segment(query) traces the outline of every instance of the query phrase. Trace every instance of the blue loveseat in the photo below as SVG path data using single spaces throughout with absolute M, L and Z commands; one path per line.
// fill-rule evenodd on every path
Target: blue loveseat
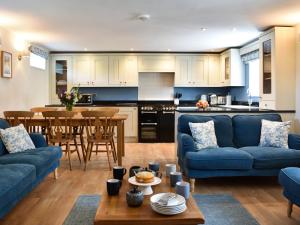
M 289 149 L 285 149 L 269 147 L 259 147 L 261 128 L 261 120 L 264 119 L 274 121 L 281 121 L 280 115 L 276 114 L 262 114 L 260 115 L 238 115 L 231 117 L 224 115 L 211 116 L 191 115 L 183 115 L 179 117 L 178 122 L 177 150 L 178 162 L 181 169 L 192 182 L 197 178 L 236 176 L 277 176 L 281 168 L 288 167 L 296 167 L 300 166 L 300 136 L 294 134 L 290 134 L 288 139 Z M 215 126 L 215 130 L 219 148 L 211 149 L 205 149 L 198 151 L 195 146 L 188 123 L 190 122 L 197 123 L 206 122 L 213 119 Z
M 2 218 L 25 196 L 44 179 L 47 175 L 55 170 L 59 165 L 60 159 L 62 155 L 60 147 L 48 147 L 43 136 L 39 134 L 29 134 L 35 145 L 36 149 L 29 150 L 24 152 L 9 154 L 6 149 L 1 139 L 0 140 L 0 218 Z M 5 129 L 9 127 L 8 123 L 4 120 L 0 118 L 0 128 Z

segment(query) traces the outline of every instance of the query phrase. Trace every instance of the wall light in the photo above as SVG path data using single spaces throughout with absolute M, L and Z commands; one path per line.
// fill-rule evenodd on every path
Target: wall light
M 18 59 L 19 61 L 22 60 L 23 57 L 29 57 L 29 53 L 27 48 L 28 46 L 27 42 L 21 37 L 17 36 L 15 39 L 15 41 L 14 46 L 16 50 L 18 53 Z

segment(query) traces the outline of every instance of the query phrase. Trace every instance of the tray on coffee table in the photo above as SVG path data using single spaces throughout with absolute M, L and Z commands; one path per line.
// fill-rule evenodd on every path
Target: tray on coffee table
M 205 220 L 195 201 L 191 194 L 186 203 L 187 209 L 186 211 L 180 214 L 172 216 L 167 216 L 161 215 L 155 212 L 151 209 L 150 200 L 151 195 L 149 196 L 145 196 L 142 206 L 136 208 L 128 207 L 126 201 L 126 193 L 132 187 L 130 183 L 125 179 L 124 180 L 118 196 L 108 196 L 106 190 L 102 196 L 100 204 L 98 208 L 94 222 L 95 225 L 163 225 L 191 225 L 204 224 Z M 153 187 L 154 193 L 169 192 L 174 192 L 174 188 L 171 188 L 169 183 L 165 178 L 161 179 L 161 183 Z

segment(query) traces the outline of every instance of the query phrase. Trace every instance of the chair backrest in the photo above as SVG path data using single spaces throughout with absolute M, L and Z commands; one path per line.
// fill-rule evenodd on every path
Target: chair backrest
M 50 111 L 56 111 L 59 109 L 55 107 L 34 107 L 33 109 L 32 107 L 30 111 L 36 113 L 40 113 Z
M 72 119 L 76 113 L 75 112 L 63 111 L 45 111 L 47 112 L 42 112 L 43 116 L 47 122 L 47 132 L 48 138 L 50 143 L 60 143 L 66 140 L 71 140 L 73 135 L 72 130 L 73 126 L 72 121 Z
M 25 128 L 28 132 L 32 132 L 32 130 L 30 126 L 30 122 L 33 116 L 34 116 L 34 112 L 26 111 L 5 111 L 4 114 L 6 120 L 10 125 L 11 126 L 16 126 L 22 124 L 23 124 Z
M 105 111 L 100 110 L 102 111 L 86 111 L 81 113 L 81 114 L 85 119 L 86 134 L 87 134 L 88 141 L 92 139 L 96 142 L 101 142 L 102 140 L 106 140 L 113 135 L 113 132 L 114 128 L 112 124 L 112 118 L 115 114 L 115 110 Z
M 116 113 L 114 114 L 119 113 L 120 109 L 119 111 L 119 108 L 111 107 L 93 107 L 92 106 L 91 111 L 112 111 Z
M 86 111 L 89 111 L 89 108 L 83 107 L 73 107 L 72 110 L 72 112 L 79 113 Z M 66 108 L 59 108 L 58 111 L 67 111 Z

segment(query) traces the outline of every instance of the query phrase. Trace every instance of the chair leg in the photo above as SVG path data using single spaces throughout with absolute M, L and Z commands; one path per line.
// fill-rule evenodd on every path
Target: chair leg
M 53 173 L 54 175 L 54 179 L 58 179 L 58 168 L 56 168 Z
M 115 164 L 117 160 L 116 150 L 115 147 L 114 142 L 112 139 L 110 142 L 112 150 L 113 157 Z
M 66 145 L 67 155 L 68 155 L 69 165 L 70 171 L 72 171 L 71 155 L 70 146 L 69 141 Z
M 293 204 L 290 200 L 288 203 L 287 214 L 287 215 L 290 219 L 293 209 Z
M 191 192 L 194 192 L 195 184 L 195 179 L 191 178 L 188 180 L 190 180 L 191 190 Z
M 90 151 L 88 159 L 91 160 L 91 156 L 93 148 L 93 143 L 91 143 L 90 146 Z
M 81 165 L 81 159 L 79 151 L 77 141 L 75 136 L 74 142 L 76 151 L 79 159 Z
M 85 163 L 84 170 L 86 171 L 88 161 L 89 161 L 90 154 L 91 148 L 91 143 L 88 143 L 86 151 Z
M 107 141 L 106 144 L 106 150 L 108 161 L 110 171 L 111 169 L 111 167 L 109 153 L 109 146 Z
M 99 145 L 96 144 L 96 155 L 98 155 L 98 149 Z
M 81 133 L 80 138 L 81 147 L 83 156 L 83 162 L 85 160 L 86 156 L 86 148 L 85 148 L 83 135 Z

